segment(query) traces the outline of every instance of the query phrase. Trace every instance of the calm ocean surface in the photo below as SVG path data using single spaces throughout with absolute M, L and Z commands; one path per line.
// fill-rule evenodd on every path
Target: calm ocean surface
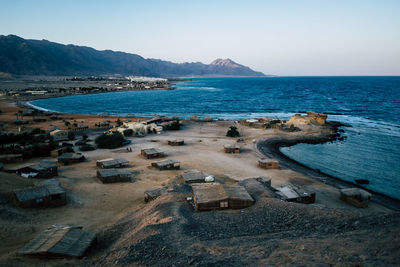
M 178 83 L 175 90 L 122 92 L 72 96 L 57 98 L 36 100 L 31 103 L 41 108 L 65 113 L 96 114 L 107 112 L 111 115 L 124 115 L 133 114 L 137 116 L 172 115 L 188 118 L 195 114 L 201 117 L 210 116 L 223 119 L 236 119 L 265 116 L 287 118 L 296 113 L 311 111 L 329 113 L 328 120 L 334 120 L 353 125 L 344 129 L 347 140 L 318 145 L 299 144 L 288 148 L 282 148 L 283 153 L 308 166 L 352 182 L 356 179 L 369 179 L 370 183 L 367 188 L 389 195 L 400 200 L 400 77 L 274 77 L 272 78 L 201 78 L 188 82 Z

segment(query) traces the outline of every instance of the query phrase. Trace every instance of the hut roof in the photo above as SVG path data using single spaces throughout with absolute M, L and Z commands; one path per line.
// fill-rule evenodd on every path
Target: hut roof
M 64 153 L 57 158 L 62 159 L 80 159 L 85 156 L 81 155 L 83 154 L 78 153 Z
M 197 203 L 205 203 L 223 200 L 227 199 L 228 197 L 226 193 L 222 184 L 212 183 L 208 183 L 204 184 L 193 184 L 192 187 L 194 197 Z
M 152 198 L 156 198 L 162 194 L 166 189 L 166 187 L 162 186 L 152 186 L 154 187 L 147 188 L 144 193 L 148 195 Z
M 128 164 L 128 160 L 127 160 L 123 158 L 107 158 L 109 159 L 98 160 L 97 162 L 103 163 L 102 164 L 106 167 L 111 167 L 115 165 L 122 164 Z
M 33 187 L 29 187 L 27 188 L 15 190 L 15 194 L 19 201 L 21 202 L 34 199 L 41 198 L 46 196 L 60 194 L 65 193 L 65 190 L 57 180 L 53 178 L 42 182 L 35 183 Z
M 239 182 L 239 185 L 244 186 L 248 193 L 254 198 L 261 197 L 261 196 L 266 197 L 275 197 L 276 195 L 274 192 L 273 188 L 271 186 L 271 178 L 265 177 L 257 177 L 255 178 L 248 178 Z
M 240 149 L 240 146 L 236 144 L 226 144 L 225 143 L 224 148 L 231 149 Z
M 203 172 L 193 169 L 195 170 L 189 170 L 185 172 L 181 175 L 185 182 L 188 183 L 198 183 L 205 182 L 205 178 L 210 175 L 210 174 Z
M 48 160 L 43 160 L 39 162 L 39 163 L 27 166 L 28 167 L 39 172 L 50 168 L 57 167 L 57 163 L 56 161 Z
M 99 169 L 98 171 L 102 177 L 106 177 L 123 176 L 130 176 L 134 173 L 130 171 L 125 169 Z
M 235 185 L 228 185 L 230 186 L 225 185 L 224 188 L 225 192 L 229 199 L 236 200 L 245 200 L 254 201 L 247 191 L 243 186 Z
M 272 159 L 262 158 L 264 159 L 259 159 L 259 162 L 262 163 L 278 163 L 278 161 L 273 159 Z
M 80 227 L 62 226 L 54 226 L 44 231 L 38 236 L 34 239 L 29 242 L 25 247 L 18 251 L 19 254 L 28 255 L 49 255 L 62 256 L 81 257 L 92 243 L 93 243 L 96 237 L 94 233 L 83 231 Z
M 155 164 L 160 167 L 166 166 L 172 164 L 180 163 L 180 161 L 173 159 L 169 159 L 167 160 L 159 161 L 152 163 Z
M 147 149 L 142 149 L 142 151 L 146 153 L 148 155 L 154 154 L 158 154 L 163 153 L 160 149 L 154 148 L 151 148 Z
M 358 198 L 362 200 L 367 200 L 373 195 L 368 192 L 362 189 L 358 188 L 344 188 L 346 189 L 341 189 L 340 192 L 343 195 L 347 197 L 353 197 Z

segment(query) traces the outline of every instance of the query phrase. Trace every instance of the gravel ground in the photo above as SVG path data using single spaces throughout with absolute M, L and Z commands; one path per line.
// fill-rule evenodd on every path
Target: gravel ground
M 400 260 L 400 213 L 379 213 L 368 216 L 342 209 L 332 209 L 315 205 L 309 205 L 284 202 L 274 198 L 261 198 L 252 207 L 242 210 L 196 212 L 186 200 L 186 196 L 190 195 L 190 187 L 178 184 L 173 190 L 168 192 L 139 211 L 127 216 L 114 226 L 99 235 L 99 245 L 89 253 L 89 260 L 82 262 L 83 265 L 114 265 L 177 266 L 186 265 L 203 266 L 280 265 L 338 265 L 342 266 L 361 265 L 374 265 L 395 266 Z

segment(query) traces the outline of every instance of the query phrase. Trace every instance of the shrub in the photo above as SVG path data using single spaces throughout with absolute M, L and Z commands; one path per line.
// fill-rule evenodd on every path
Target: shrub
M 133 134 L 133 130 L 131 129 L 127 129 L 123 131 L 123 135 L 126 136 L 132 136 Z
M 71 130 L 69 133 L 68 131 L 68 136 L 67 136 L 69 140 L 75 140 L 75 135 Z
M 231 137 L 238 137 L 240 135 L 238 131 L 236 126 L 230 126 L 229 130 L 227 131 L 226 136 Z
M 180 125 L 179 120 L 174 120 L 176 121 L 173 121 L 169 123 L 164 126 L 163 127 L 164 130 L 178 130 L 180 129 Z
M 116 121 L 116 124 L 118 127 L 122 125 L 123 124 L 121 120 L 120 119 L 119 117 Z
M 117 132 L 106 132 L 97 137 L 96 137 L 95 141 L 96 145 L 100 148 L 107 148 L 111 149 L 119 147 L 123 145 L 123 143 L 125 140 L 124 136 L 121 133 Z

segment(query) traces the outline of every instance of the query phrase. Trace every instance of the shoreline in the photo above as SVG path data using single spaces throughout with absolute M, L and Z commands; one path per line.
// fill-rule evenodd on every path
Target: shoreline
M 339 122 L 329 121 L 330 125 L 328 125 L 333 132 L 329 134 L 320 133 L 320 136 L 303 136 L 302 138 L 294 139 L 286 138 L 283 136 L 279 138 L 275 137 L 266 139 L 265 138 L 257 140 L 256 145 L 256 150 L 264 156 L 273 158 L 278 160 L 283 167 L 302 174 L 320 182 L 324 183 L 339 189 L 351 187 L 356 187 L 367 191 L 373 194 L 371 200 L 389 208 L 395 210 L 400 211 L 400 200 L 380 192 L 365 188 L 358 184 L 349 182 L 337 177 L 312 168 L 305 165 L 284 154 L 280 150 L 281 147 L 289 147 L 300 143 L 311 144 L 322 144 L 327 142 L 336 140 L 338 136 L 338 126 L 352 127 L 350 125 Z M 51 112 L 62 115 L 72 115 L 92 117 L 97 117 L 100 115 L 75 113 L 66 113 L 49 110 L 35 106 L 28 101 L 20 101 L 21 107 L 27 107 L 44 112 Z M 109 115 L 101 115 L 105 118 L 116 118 L 114 117 L 137 119 L 145 119 L 151 117 L 136 117 Z M 55 98 L 61 96 L 50 96 L 46 98 Z M 222 120 L 228 122 L 233 122 L 236 120 Z M 188 119 L 183 119 L 182 121 L 191 121 Z M 18 101 L 13 101 L 14 103 L 18 105 Z M 99 94 L 97 93 L 85 93 L 88 94 Z M 169 91 L 174 89 L 165 89 Z M 105 93 L 112 93 L 110 92 L 102 92 Z
M 334 136 L 325 135 L 325 136 L 316 137 L 304 136 L 302 138 L 292 139 L 283 137 L 285 136 L 257 140 L 256 149 L 263 155 L 267 157 L 271 157 L 279 161 L 282 167 L 302 174 L 313 179 L 336 188 L 339 189 L 354 187 L 360 188 L 373 194 L 371 200 L 376 202 L 388 208 L 398 211 L 400 211 L 400 200 L 394 198 L 383 193 L 362 187 L 361 185 L 340 179 L 340 178 L 323 172 L 309 167 L 291 158 L 280 151 L 280 147 L 289 147 L 300 143 L 311 144 L 321 144 L 335 140 Z

